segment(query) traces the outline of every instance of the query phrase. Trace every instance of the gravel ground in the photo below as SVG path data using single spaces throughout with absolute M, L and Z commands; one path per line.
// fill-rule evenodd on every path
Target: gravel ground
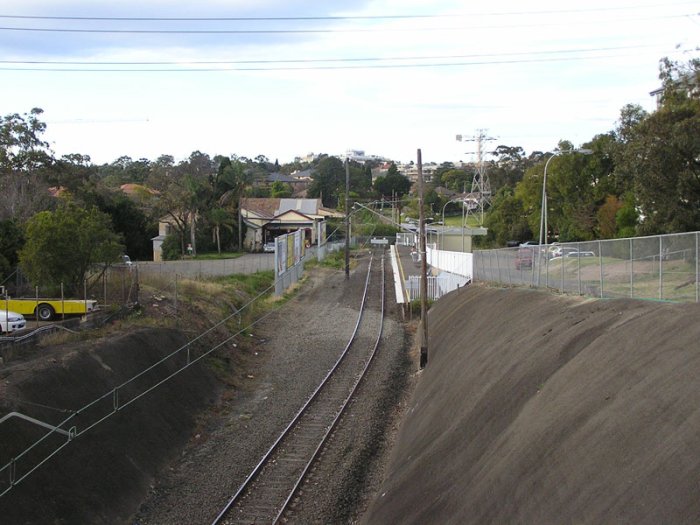
M 138 524 L 211 523 L 249 472 L 334 363 L 350 336 L 357 317 L 369 258 L 365 254 L 346 282 L 343 272 L 315 268 L 297 296 L 253 329 L 253 335 L 257 342 L 247 361 L 243 386 L 225 396 L 221 404 L 213 409 L 180 457 L 154 484 L 152 491 L 130 523 Z M 418 366 L 408 351 L 407 337 L 391 293 L 387 293 L 388 318 L 385 322 L 383 339 L 377 358 L 349 412 L 340 423 L 308 483 L 304 486 L 289 521 L 295 523 L 348 523 L 356 521 L 381 480 L 384 462 L 406 394 L 411 384 L 410 375 Z M 391 274 L 388 270 L 387 281 L 391 286 Z

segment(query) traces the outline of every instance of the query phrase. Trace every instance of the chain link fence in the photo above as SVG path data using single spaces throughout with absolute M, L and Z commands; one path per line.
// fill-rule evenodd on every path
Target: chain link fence
M 617 298 L 621 297 L 679 302 L 700 302 L 700 268 L 699 264 L 700 232 L 620 239 L 543 245 L 523 245 L 519 247 L 494 250 L 485 250 L 474 252 L 474 280 L 496 282 L 509 285 L 525 285 L 557 290 L 562 293 L 569 293 L 604 298 Z

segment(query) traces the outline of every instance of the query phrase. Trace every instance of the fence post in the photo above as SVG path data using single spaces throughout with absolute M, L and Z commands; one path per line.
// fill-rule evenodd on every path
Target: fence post
M 495 250 L 494 251 L 496 258 L 496 263 L 498 274 L 498 282 L 503 282 L 501 275 L 501 271 L 499 257 L 499 252 Z
M 696 264 L 696 287 L 695 285 L 696 291 L 696 302 L 700 302 L 700 264 L 699 260 L 700 252 L 700 233 L 696 232 L 695 236 L 696 244 L 696 252 L 695 256 Z
M 630 238 L 630 294 L 630 298 L 634 298 L 634 265 L 633 238 Z
M 580 251 L 577 258 L 578 263 L 577 264 L 578 287 L 578 296 L 582 295 L 581 271 L 581 262 Z
M 659 300 L 663 300 L 663 241 L 663 237 L 659 235 L 659 267 L 658 265 L 659 271 L 659 285 L 658 296 Z
M 564 294 L 564 270 L 565 262 L 564 253 L 562 250 L 562 255 L 560 259 L 561 270 L 561 274 L 560 293 Z
M 603 278 L 604 276 L 603 267 L 603 263 L 602 244 L 600 240 L 598 241 L 599 261 L 599 269 L 600 291 L 600 298 L 603 298 L 604 294 L 604 282 Z

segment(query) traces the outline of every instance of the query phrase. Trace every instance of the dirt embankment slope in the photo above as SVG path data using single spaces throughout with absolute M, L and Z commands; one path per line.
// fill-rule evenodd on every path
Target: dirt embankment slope
M 537 291 L 494 289 L 472 285 L 440 300 L 430 311 L 430 355 L 404 420 L 385 483 L 365 518 L 365 523 L 597 523 L 700 523 L 700 304 L 678 305 L 626 300 L 595 301 L 552 296 Z
M 187 442 L 197 424 L 197 414 L 217 400 L 220 384 L 206 366 L 193 366 L 77 439 L 0 500 L 0 524 L 53 523 L 57 524 L 88 523 L 94 524 L 124 522 L 136 508 L 161 468 L 177 454 Z M 89 342 L 46 351 L 38 358 L 12 362 L 12 366 L 0 370 L 0 403 L 4 413 L 16 411 L 55 425 L 118 385 L 144 370 L 187 342 L 185 334 L 173 329 L 143 328 L 98 343 Z M 44 429 L 14 417 L 0 426 L 0 463 L 4 464 L 46 433 Z M 125 403 L 137 393 L 177 370 L 183 364 L 182 360 L 171 359 L 129 387 L 122 388 L 119 403 Z M 110 396 L 70 422 L 80 431 L 110 412 L 114 401 Z M 31 455 L 18 462 L 18 476 L 22 475 L 28 464 L 35 460 Z M 56 435 L 48 444 L 52 449 L 67 438 Z

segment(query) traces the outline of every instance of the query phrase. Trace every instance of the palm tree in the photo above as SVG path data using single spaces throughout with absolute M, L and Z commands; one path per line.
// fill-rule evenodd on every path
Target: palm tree
M 231 232 L 235 223 L 234 217 L 229 210 L 219 207 L 209 210 L 208 219 L 213 226 L 214 240 L 216 241 L 218 254 L 221 254 L 221 247 L 220 232 L 222 227 Z

